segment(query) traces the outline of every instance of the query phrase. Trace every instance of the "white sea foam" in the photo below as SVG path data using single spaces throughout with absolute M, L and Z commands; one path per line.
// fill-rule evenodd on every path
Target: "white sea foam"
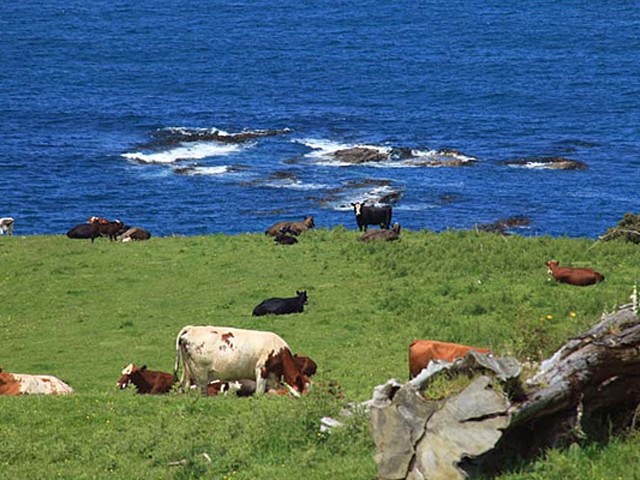
M 230 166 L 223 165 L 225 166 L 217 166 L 201 167 L 195 166 L 197 167 L 190 168 L 181 173 L 188 175 L 209 175 L 214 176 L 227 174 L 233 170 Z
M 548 162 L 526 162 L 528 163 L 516 164 L 511 164 L 508 166 L 515 168 L 538 169 L 551 169 L 554 167 Z
M 324 184 L 308 183 L 304 183 L 298 180 L 285 180 L 281 181 L 273 181 L 265 182 L 264 186 L 272 188 L 281 188 L 304 191 L 309 190 L 317 190 L 322 189 L 329 188 L 329 185 Z
M 202 142 L 203 143 L 184 144 L 172 149 L 164 151 L 151 153 L 135 152 L 122 154 L 122 157 L 135 161 L 143 163 L 168 164 L 183 160 L 193 160 L 211 157 L 216 157 L 228 155 L 239 150 L 241 147 L 237 145 L 221 145 L 216 143 Z

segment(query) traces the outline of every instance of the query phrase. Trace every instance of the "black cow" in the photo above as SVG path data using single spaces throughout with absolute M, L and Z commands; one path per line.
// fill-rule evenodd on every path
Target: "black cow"
M 352 207 L 353 205 L 356 221 L 360 231 L 364 230 L 366 233 L 368 225 L 378 225 L 384 229 L 389 229 L 390 227 L 392 216 L 392 207 L 389 205 L 379 207 L 371 206 L 366 206 L 364 202 L 351 203 Z
M 273 314 L 277 315 L 293 313 L 299 313 L 303 312 L 304 305 L 308 303 L 308 299 L 306 291 L 296 291 L 296 297 L 284 298 L 272 298 L 265 300 L 255 307 L 253 311 L 253 316 L 260 316 L 269 314 Z
M 97 237 L 101 236 L 98 225 L 99 224 L 93 223 L 89 224 L 79 224 L 70 229 L 66 234 L 68 238 L 75 239 L 91 239 L 92 243 Z
M 91 239 L 91 243 L 98 237 L 108 237 L 112 240 L 115 240 L 116 236 L 127 230 L 129 228 L 121 222 L 117 220 L 109 222 L 101 223 L 96 221 L 84 224 L 79 224 L 75 226 L 66 233 L 67 237 L 74 239 Z

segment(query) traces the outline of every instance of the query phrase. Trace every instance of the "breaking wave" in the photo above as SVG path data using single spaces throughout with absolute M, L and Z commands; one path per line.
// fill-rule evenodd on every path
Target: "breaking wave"
M 147 152 L 141 151 L 122 154 L 122 157 L 139 163 L 150 164 L 169 164 L 187 160 L 197 160 L 205 158 L 225 156 L 234 153 L 242 148 L 237 145 L 222 145 L 214 143 L 203 142 L 194 144 L 182 145 L 165 151 Z

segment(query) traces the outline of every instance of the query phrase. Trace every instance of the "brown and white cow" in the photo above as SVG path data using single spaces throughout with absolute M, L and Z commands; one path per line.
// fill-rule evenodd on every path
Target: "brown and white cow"
M 452 362 L 458 358 L 464 357 L 471 350 L 481 353 L 490 353 L 489 349 L 437 341 L 431 340 L 414 340 L 409 347 L 409 366 L 410 378 L 417 376 L 423 369 L 427 367 L 430 361 L 435 360 L 443 360 Z
M 146 365 L 139 367 L 132 363 L 122 370 L 120 378 L 116 383 L 116 387 L 120 389 L 126 389 L 131 383 L 135 386 L 138 394 L 162 394 L 170 392 L 172 387 L 175 382 L 175 378 L 172 374 L 164 372 L 148 370 Z
M 560 267 L 558 261 L 550 260 L 545 263 L 548 268 L 548 273 L 552 275 L 555 280 L 560 283 L 565 283 L 577 286 L 586 286 L 594 284 L 604 280 L 604 276 L 600 273 L 594 270 L 587 268 L 564 267 Z
M 281 379 L 298 393 L 306 393 L 309 381 L 308 377 L 301 372 L 294 359 L 288 344 L 279 336 L 273 332 L 250 330 L 219 326 L 187 326 L 180 330 L 176 339 L 176 358 L 173 376 L 177 376 L 181 363 L 183 368 L 180 385 L 183 390 L 195 385 L 204 391 L 212 380 L 232 381 L 250 378 L 255 378 L 257 395 L 263 394 L 268 388 L 279 388 Z
M 61 395 L 74 393 L 74 390 L 55 376 L 47 375 L 19 374 L 15 373 L 3 372 L 0 368 L 0 395 L 8 395 L 12 396 L 32 394 L 40 394 Z

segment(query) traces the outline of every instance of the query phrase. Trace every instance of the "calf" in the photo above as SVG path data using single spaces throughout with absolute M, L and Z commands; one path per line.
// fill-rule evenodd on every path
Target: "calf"
M 392 217 L 392 207 L 389 205 L 378 207 L 365 205 L 365 202 L 350 203 L 353 206 L 356 220 L 359 230 L 366 232 L 369 225 L 378 225 L 384 229 L 389 229 Z
M 298 241 L 295 237 L 284 234 L 279 234 L 274 238 L 274 242 L 281 245 L 292 245 L 297 243 Z
M 175 378 L 172 374 L 159 371 L 155 371 L 147 370 L 147 366 L 137 367 L 135 364 L 131 363 L 122 370 L 121 375 L 115 386 L 120 389 L 126 389 L 131 383 L 135 386 L 138 394 L 164 394 L 169 392 L 175 382 Z
M 213 380 L 207 385 L 206 392 L 206 396 L 212 396 L 234 394 L 239 397 L 246 397 L 253 396 L 256 391 L 256 384 L 255 380 L 247 379 L 241 379 L 233 381 Z
M 428 340 L 414 340 L 409 347 L 409 366 L 410 378 L 417 376 L 423 369 L 427 367 L 430 361 L 437 360 L 443 360 L 452 362 L 458 358 L 463 357 L 470 351 L 475 351 L 481 353 L 490 353 L 489 349 L 444 342 Z
M 282 298 L 270 298 L 265 300 L 255 307 L 252 316 L 261 316 L 269 314 L 277 315 L 303 312 L 304 305 L 308 303 L 308 298 L 306 290 L 304 291 L 296 291 L 296 297 Z
M 545 263 L 547 265 L 549 274 L 551 274 L 556 281 L 560 283 L 565 283 L 577 286 L 586 286 L 594 284 L 604 280 L 606 278 L 600 273 L 588 268 L 559 267 L 559 261 L 550 260 Z
M 1 218 L 0 219 L 0 231 L 2 235 L 7 234 L 7 236 L 12 236 L 13 234 L 13 230 L 15 219 L 12 217 L 3 217 Z
M 293 359 L 296 364 L 302 373 L 308 377 L 315 375 L 317 368 L 317 364 L 310 357 L 296 354 L 294 354 Z

